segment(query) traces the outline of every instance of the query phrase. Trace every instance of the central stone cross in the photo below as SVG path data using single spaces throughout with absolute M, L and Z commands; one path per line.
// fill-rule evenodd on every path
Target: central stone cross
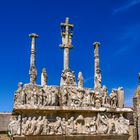
M 70 24 L 69 23 L 69 18 L 66 18 L 65 23 L 61 23 L 61 30 L 62 42 L 63 43 L 59 46 L 64 49 L 64 69 L 62 70 L 66 71 L 64 70 L 69 70 L 69 49 L 73 48 L 72 43 L 72 37 L 73 33 L 72 32 L 74 25 Z

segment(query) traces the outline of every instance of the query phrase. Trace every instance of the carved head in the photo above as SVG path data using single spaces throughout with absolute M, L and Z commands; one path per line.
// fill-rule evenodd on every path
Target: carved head
M 22 120 L 21 119 L 21 115 L 18 115 L 18 121 Z
M 23 89 L 23 84 L 24 83 L 20 82 L 18 84 L 18 89 Z
M 62 118 L 62 121 L 65 122 L 65 118 Z
M 35 115 L 32 120 L 36 120 L 36 119 Z
M 96 116 L 94 116 L 93 118 L 94 122 L 96 120 Z
M 28 120 L 31 121 L 31 117 L 29 117 Z
M 74 119 L 74 117 L 71 117 L 70 120 L 73 121 Z
M 39 115 L 38 120 L 41 120 L 43 118 L 40 116 Z

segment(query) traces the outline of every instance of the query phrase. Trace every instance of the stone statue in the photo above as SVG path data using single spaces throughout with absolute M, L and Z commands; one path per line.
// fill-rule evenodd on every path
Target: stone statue
M 108 129 L 107 133 L 110 134 L 111 134 L 115 133 L 116 129 L 115 131 L 115 116 L 113 115 L 112 117 L 110 113 L 108 118 L 106 115 L 106 117 L 108 121 L 107 125 L 108 123 Z
M 22 118 L 22 130 L 21 128 L 22 132 L 22 135 L 25 135 L 26 127 L 26 125 L 27 117 L 23 117 L 25 118 Z
M 96 116 L 94 116 L 91 121 L 90 124 L 90 132 L 91 134 L 95 134 L 97 131 L 97 127 Z
M 31 121 L 31 125 L 28 133 L 30 135 L 34 135 L 34 133 L 37 127 L 37 124 L 36 117 L 33 117 Z
M 83 88 L 84 84 L 84 79 L 81 71 L 80 73 L 79 71 L 78 76 L 78 88 Z
M 48 79 L 47 73 L 45 68 L 42 69 L 41 80 L 41 85 L 43 86 L 47 85 Z
M 49 121 L 48 120 L 45 115 L 44 117 L 43 115 L 43 129 L 41 134 L 44 135 L 50 134 L 49 133 L 50 129 L 49 125 Z
M 24 131 L 25 135 L 28 135 L 29 133 L 29 131 L 31 127 L 31 119 L 32 121 L 31 117 L 28 117 L 27 121 L 26 122 Z
M 68 134 L 73 134 L 75 130 L 75 124 L 74 117 L 72 117 L 68 120 L 67 131 Z
M 62 132 L 61 119 L 60 117 L 56 117 L 56 121 L 54 125 L 54 129 L 56 134 L 62 134 L 64 132 Z
M 53 88 L 52 87 L 51 94 L 51 102 L 52 100 L 51 105 L 53 106 L 57 106 L 58 104 L 58 95 L 57 91 Z
M 46 106 L 49 104 L 48 94 L 46 92 L 43 96 L 43 105 Z
M 73 88 L 71 88 L 69 98 L 69 105 L 71 106 L 75 106 L 75 107 L 79 106 L 79 100 L 77 94 L 77 89 Z
M 81 115 L 79 115 L 76 120 L 75 122 L 76 126 L 76 132 L 80 134 L 82 134 L 84 132 L 84 128 L 85 122 L 84 117 Z
M 120 114 L 120 117 L 118 119 L 120 131 L 118 132 L 121 134 L 128 134 L 129 132 L 129 123 L 130 125 L 129 120 L 125 119 L 123 116 L 123 114 Z
M 61 124 L 63 136 L 64 135 L 66 134 L 66 122 L 65 118 L 62 118 Z
M 42 133 L 43 127 L 43 123 L 42 116 L 39 116 L 37 120 L 36 129 L 34 132 L 34 135 L 40 135 Z
M 96 69 L 95 76 L 94 75 L 95 79 L 94 77 L 95 81 L 95 86 L 94 84 L 95 88 L 96 89 L 100 89 L 101 87 L 102 78 L 101 75 L 101 70 L 100 69 Z
M 84 95 L 83 102 L 83 106 L 87 106 L 86 107 L 91 105 L 91 94 L 88 93 L 90 92 L 86 92 Z
M 117 90 L 115 89 L 113 89 L 110 95 L 111 101 L 111 107 L 116 108 L 117 107 L 118 99 L 117 94 Z
M 9 125 L 8 126 L 8 134 L 11 138 L 12 137 L 17 134 L 17 130 L 16 125 L 17 121 L 16 116 L 11 116 Z
M 42 106 L 43 100 L 43 93 L 42 89 L 39 89 L 39 91 L 37 95 L 38 97 L 38 106 Z
M 61 77 L 61 81 L 60 85 L 63 86 L 67 85 L 68 86 L 73 85 L 71 86 L 76 86 L 76 83 L 74 71 L 66 70 L 64 72 L 63 70 Z
M 68 101 L 68 92 L 67 87 L 64 87 L 62 92 L 63 92 L 61 96 L 62 96 L 62 106 L 66 106 Z
M 15 105 L 20 105 L 22 103 L 23 105 L 23 102 L 25 102 L 25 99 L 21 98 L 24 96 L 21 96 L 21 94 L 23 90 L 23 83 L 21 82 L 18 83 L 18 88 L 16 92 L 15 93 L 14 99 L 15 101 L 14 100 Z M 24 101 L 22 101 L 23 99 Z M 23 94 L 22 93 L 22 95 L 23 95 Z M 26 98 L 26 97 L 25 96 L 25 98 Z
M 98 112 L 98 120 L 97 118 L 98 126 L 98 133 L 102 134 L 106 134 L 108 130 L 108 119 L 107 121 L 108 117 L 107 119 L 104 115 L 100 115 Z

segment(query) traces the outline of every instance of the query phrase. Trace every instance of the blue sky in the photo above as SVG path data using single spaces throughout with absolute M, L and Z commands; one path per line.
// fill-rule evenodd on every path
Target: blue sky
M 12 111 L 14 91 L 17 89 L 17 85 L 19 81 L 26 83 L 30 82 L 28 73 L 29 71 L 30 47 L 30 39 L 27 34 L 34 32 L 40 36 L 37 40 L 36 49 L 37 47 L 37 54 L 36 59 L 37 63 L 38 75 L 37 83 L 40 84 L 40 76 L 42 68 L 46 67 L 49 78 L 48 85 L 59 85 L 60 77 L 63 66 L 63 50 L 59 48 L 59 44 L 61 44 L 60 27 L 60 22 L 64 21 L 66 16 L 70 18 L 70 22 L 75 24 L 73 42 L 74 48 L 70 53 L 70 68 L 75 71 L 76 77 L 79 71 L 82 71 L 85 79 L 85 87 L 93 87 L 93 72 L 94 68 L 93 49 L 92 45 L 94 41 L 101 41 L 100 54 L 103 84 L 109 88 L 109 92 L 113 88 L 123 86 L 125 90 L 125 103 L 127 106 L 132 105 L 132 98 L 138 84 L 138 72 L 140 72 L 140 19 L 139 17 L 140 13 L 140 0 L 72 0 L 68 1 L 62 0 L 26 0 L 22 1 L 16 0 L 5 0 L 0 2 L 0 66 L 1 64 L 0 73 L 0 111 Z

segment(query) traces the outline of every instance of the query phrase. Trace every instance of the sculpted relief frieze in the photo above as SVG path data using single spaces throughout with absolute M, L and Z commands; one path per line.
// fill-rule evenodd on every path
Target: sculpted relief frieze
M 21 83 L 18 84 L 18 89 L 15 93 L 15 97 L 14 108 L 44 108 L 47 106 L 60 106 L 79 107 L 93 107 L 98 108 L 102 107 L 111 108 L 123 107 L 123 100 L 119 100 L 125 95 L 123 95 L 124 93 L 123 89 L 119 88 L 117 89 L 113 89 L 109 96 L 108 91 L 108 89 L 104 86 L 99 90 L 101 91 L 97 91 L 93 89 L 88 89 L 82 88 L 81 84 L 78 85 L 81 87 L 69 86 L 59 86 L 61 87 L 53 86 L 35 86 L 35 85 L 32 87 L 28 85 L 24 85 Z
M 101 134 L 128 134 L 129 132 L 129 120 L 125 119 L 122 114 L 118 115 L 119 114 L 113 114 L 99 113 L 92 116 L 87 117 L 89 116 L 84 117 L 83 115 L 79 115 L 76 117 L 72 116 L 68 118 L 64 117 L 57 116 L 53 118 L 53 119 L 46 116 L 27 116 L 21 117 L 20 115 L 18 116 L 12 116 L 10 122 L 8 129 L 9 133 L 12 135 L 67 135 L 88 134 L 92 135 Z

